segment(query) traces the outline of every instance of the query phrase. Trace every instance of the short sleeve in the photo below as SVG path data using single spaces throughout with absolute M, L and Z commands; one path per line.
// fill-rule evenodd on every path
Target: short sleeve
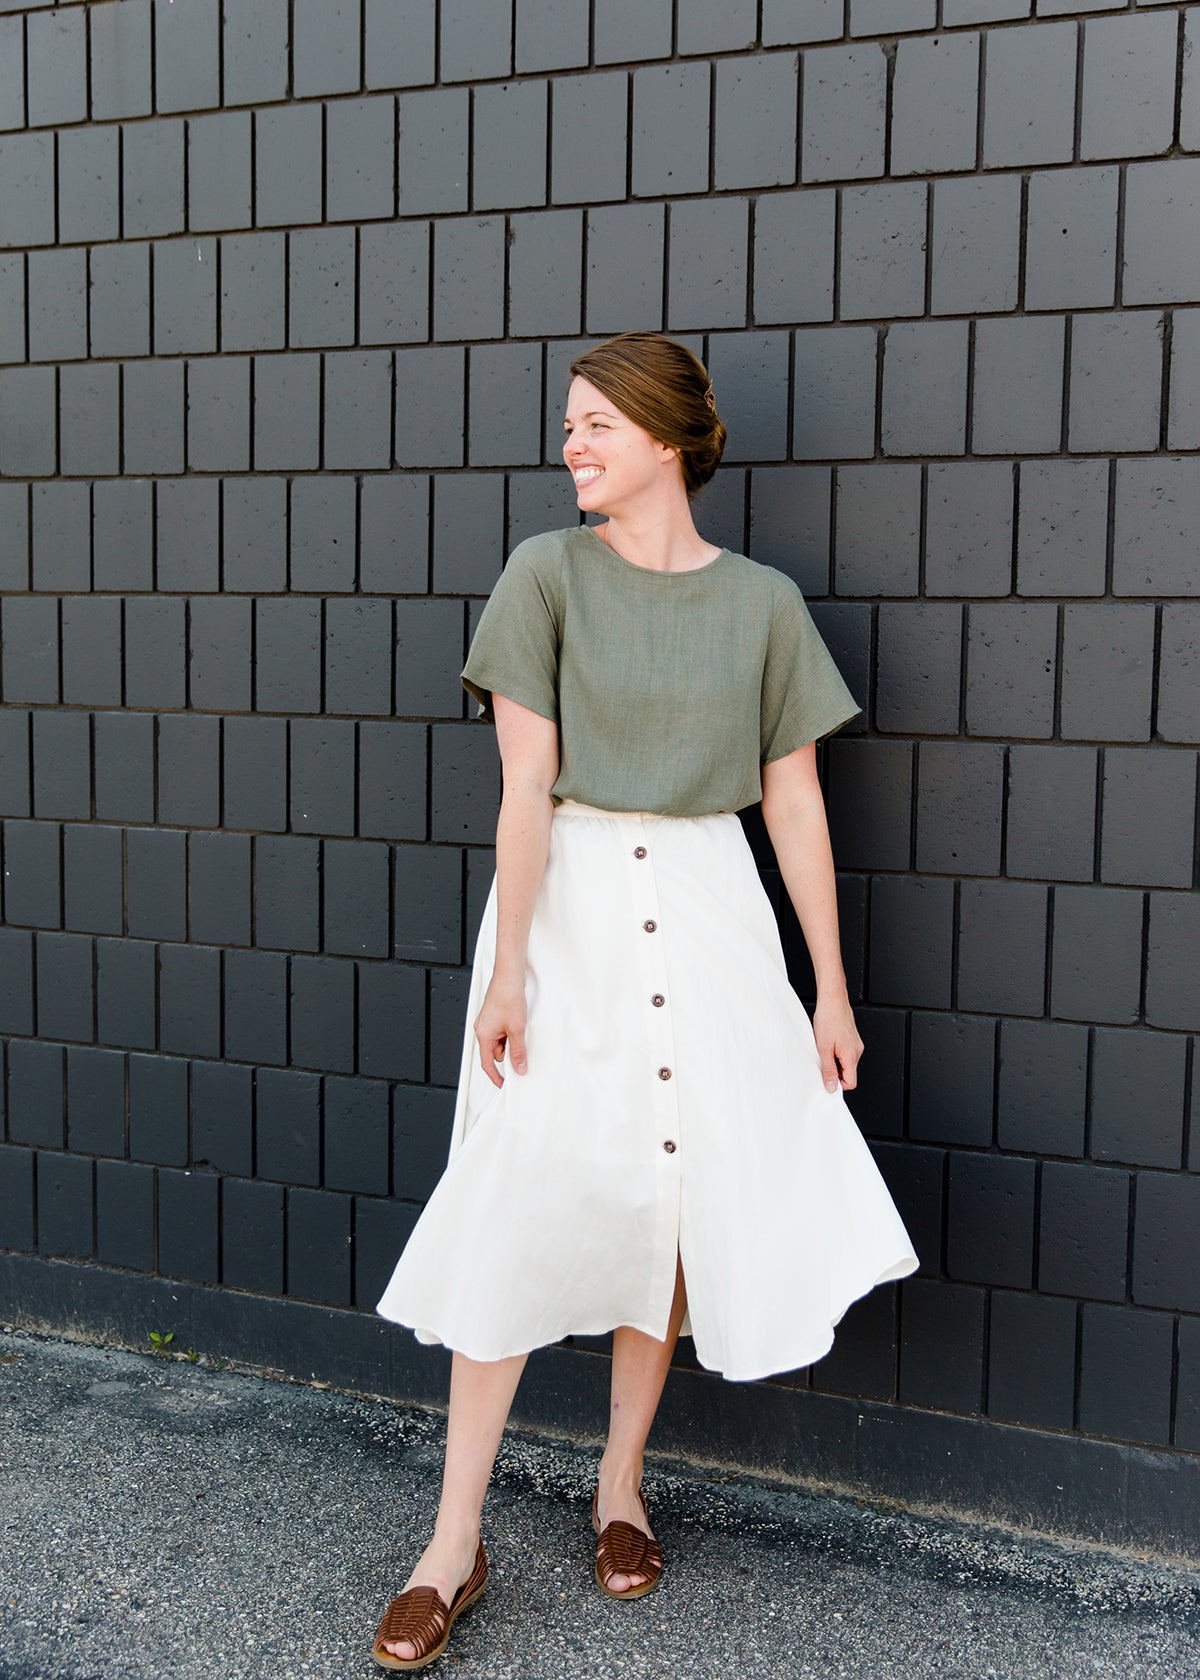
M 778 573 L 762 683 L 761 720 L 761 763 L 768 763 L 835 732 L 861 711 L 843 680 L 818 631 L 799 589 L 783 573 Z
M 480 720 L 495 723 L 492 695 L 498 693 L 557 723 L 558 719 L 558 690 L 559 613 L 556 595 L 557 569 L 543 539 L 529 539 L 514 549 L 480 617 L 462 674 L 463 686 L 481 703 Z

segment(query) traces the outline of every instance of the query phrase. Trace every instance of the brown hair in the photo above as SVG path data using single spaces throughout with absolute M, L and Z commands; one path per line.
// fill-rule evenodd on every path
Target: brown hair
M 658 332 L 625 332 L 587 350 L 570 364 L 570 375 L 586 379 L 603 393 L 625 417 L 651 434 L 654 439 L 678 450 L 686 493 L 691 499 L 712 478 L 725 447 L 726 429 L 716 411 L 711 384 L 704 364 L 685 346 Z

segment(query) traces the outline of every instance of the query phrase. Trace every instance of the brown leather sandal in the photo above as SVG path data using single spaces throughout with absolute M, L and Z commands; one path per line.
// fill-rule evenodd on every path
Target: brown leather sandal
M 601 1532 L 598 1515 L 598 1489 L 592 1498 L 592 1525 L 599 1536 L 595 1575 L 598 1584 L 609 1597 L 621 1600 L 631 1600 L 646 1595 L 658 1586 L 664 1563 L 662 1551 L 657 1540 L 633 1525 L 620 1520 L 610 1521 Z M 607 1585 L 614 1575 L 644 1575 L 646 1580 L 619 1592 Z M 639 1498 L 648 1521 L 648 1509 L 644 1494 L 639 1489 Z
M 484 1547 L 480 1541 L 472 1572 L 456 1593 L 448 1610 L 438 1591 L 432 1586 L 417 1586 L 404 1591 L 392 1600 L 379 1625 L 372 1652 L 375 1661 L 380 1667 L 402 1670 L 420 1669 L 436 1660 L 446 1648 L 453 1624 L 457 1617 L 482 1594 L 487 1584 L 488 1564 Z M 393 1643 L 399 1641 L 412 1643 L 418 1654 L 411 1658 L 401 1658 L 383 1648 L 384 1642 Z

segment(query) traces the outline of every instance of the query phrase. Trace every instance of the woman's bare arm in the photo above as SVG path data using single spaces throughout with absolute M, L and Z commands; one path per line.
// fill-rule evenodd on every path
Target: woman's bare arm
M 762 767 L 763 815 L 788 894 L 807 942 L 818 987 L 813 1023 L 826 1089 L 853 1089 L 857 1083 L 856 1068 L 863 1049 L 850 1005 L 840 946 L 834 869 L 823 797 L 816 769 L 815 744 L 810 744 Z
M 549 794 L 560 770 L 557 724 L 513 701 L 494 694 L 493 703 L 503 774 L 503 791 L 496 836 L 497 940 L 493 974 L 474 1028 L 484 1072 L 498 1086 L 504 1083 L 495 1061 L 507 1053 L 508 1066 L 518 1075 L 526 1072 L 526 1008 L 524 981 L 528 938 L 534 906 L 545 867 L 553 807 Z

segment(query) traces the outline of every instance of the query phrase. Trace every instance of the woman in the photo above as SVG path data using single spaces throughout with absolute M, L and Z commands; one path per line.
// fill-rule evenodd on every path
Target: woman
M 656 1586 L 663 1561 L 640 1490 L 644 1448 L 678 1334 L 692 1334 L 700 1364 L 746 1381 L 819 1360 L 848 1304 L 918 1264 L 904 1228 L 844 1103 L 861 1051 L 840 958 L 833 867 L 813 745 L 858 712 L 792 583 L 781 574 L 701 538 L 689 502 L 716 469 L 726 439 L 703 364 L 684 347 L 656 333 L 629 333 L 590 349 L 572 364 L 563 449 L 581 510 L 606 521 L 537 536 L 516 548 L 482 615 L 462 679 L 496 726 L 504 774 L 493 885 L 479 935 L 449 1163 L 378 1304 L 380 1314 L 454 1350 L 442 1498 L 432 1540 L 381 1623 L 373 1654 L 382 1667 L 418 1668 L 441 1654 L 456 1616 L 484 1590 L 488 1567 L 478 1531 L 487 1482 L 527 1352 L 572 1334 L 613 1333 L 611 1422 L 593 1506 L 599 1585 L 614 1598 L 637 1598 Z M 767 829 L 814 963 L 819 992 L 812 1024 L 788 984 L 776 925 L 735 812 L 761 798 Z

